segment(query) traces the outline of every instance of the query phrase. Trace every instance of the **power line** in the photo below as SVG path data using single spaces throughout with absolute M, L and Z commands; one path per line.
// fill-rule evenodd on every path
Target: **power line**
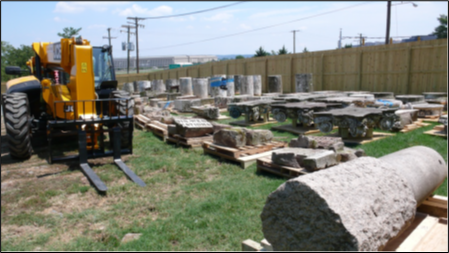
M 172 15 L 164 16 L 153 17 L 149 17 L 139 18 L 142 19 L 156 19 L 167 18 L 183 16 L 195 14 L 201 13 L 218 9 L 224 8 L 235 5 L 243 3 L 248 1 L 241 1 L 239 2 L 223 6 L 213 8 L 204 10 L 187 13 L 181 14 Z
M 353 6 L 346 7 L 335 10 L 322 13 L 302 18 L 277 24 L 269 26 L 259 28 L 237 33 L 226 35 L 208 39 L 192 42 L 185 43 L 169 46 L 155 48 L 145 49 L 141 49 L 144 50 L 152 50 L 168 48 L 187 45 L 203 42 L 219 39 L 234 36 L 251 32 L 265 29 L 282 25 L 291 23 L 308 19 L 328 14 L 348 9 L 363 5 L 373 3 L 371 2 L 365 2 L 365 3 L 353 5 Z

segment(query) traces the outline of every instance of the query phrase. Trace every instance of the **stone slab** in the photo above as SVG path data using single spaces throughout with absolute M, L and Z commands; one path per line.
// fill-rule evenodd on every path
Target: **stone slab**
M 373 108 L 369 108 L 349 107 L 345 107 L 347 108 L 340 109 L 336 109 L 324 112 L 318 112 L 314 114 L 314 116 L 318 116 L 318 115 L 322 116 L 327 115 L 339 116 L 358 117 L 358 118 L 365 117 L 369 115 L 382 115 L 382 111 L 381 109 Z
M 184 137 L 197 137 L 202 136 L 213 133 L 213 127 L 211 123 L 204 119 L 192 119 L 194 118 L 186 119 L 182 119 L 176 118 L 175 117 L 174 122 L 177 128 L 177 133 Z
M 247 122 L 245 120 L 239 121 L 230 122 L 229 124 L 233 125 L 246 127 L 248 126 L 255 127 L 270 124 L 277 123 L 277 121 L 272 118 L 271 118 L 266 122 L 262 121 L 264 120 L 260 120 L 256 122 L 245 123 Z
M 276 127 L 271 127 L 271 130 L 283 131 L 288 132 L 295 134 L 303 134 L 307 135 L 310 134 L 319 133 L 320 131 L 321 130 L 314 128 L 316 127 L 293 127 L 293 125 L 291 124 L 284 124 L 286 125 L 274 126 Z M 336 126 L 335 129 L 337 128 Z
M 337 157 L 335 152 L 328 150 L 319 149 L 301 148 L 285 148 L 279 150 L 272 153 L 272 162 L 279 165 L 283 165 L 292 167 L 299 168 L 303 167 L 310 171 L 313 171 L 326 168 L 338 164 Z

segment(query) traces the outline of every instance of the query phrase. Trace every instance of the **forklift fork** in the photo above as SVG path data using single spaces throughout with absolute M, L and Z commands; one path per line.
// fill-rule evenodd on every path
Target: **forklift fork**
M 79 130 L 78 134 L 79 138 L 79 155 L 80 167 L 84 174 L 88 178 L 98 191 L 102 192 L 106 192 L 107 188 L 103 181 L 100 179 L 87 163 L 87 150 L 86 131 Z M 113 156 L 114 162 L 126 175 L 129 179 L 141 186 L 147 186 L 133 171 L 129 169 L 126 165 L 121 159 L 121 140 L 120 136 L 121 129 L 118 127 L 114 127 L 113 130 L 114 139 L 113 148 Z

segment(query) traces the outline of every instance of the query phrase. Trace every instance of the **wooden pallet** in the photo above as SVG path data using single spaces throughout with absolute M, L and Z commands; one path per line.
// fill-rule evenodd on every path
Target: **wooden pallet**
M 275 130 L 289 132 L 295 134 L 302 134 L 307 135 L 311 134 L 320 133 L 320 130 L 315 128 L 316 127 L 293 127 L 292 123 L 279 126 L 271 127 L 272 130 Z M 339 127 L 335 126 L 334 127 L 333 129 L 337 129 Z
M 234 158 L 244 157 L 245 156 L 257 154 L 276 149 L 281 148 L 287 147 L 289 145 L 288 144 L 284 142 L 272 141 L 260 145 L 254 146 L 246 146 L 238 148 L 233 148 L 220 145 L 216 144 L 214 144 L 211 142 L 205 142 L 202 147 L 206 147 L 208 149 L 215 150 L 220 153 Z
M 138 115 L 134 115 L 134 120 L 135 126 L 143 130 L 145 130 L 149 131 L 150 130 L 146 128 L 146 124 L 148 124 L 151 120 L 148 118 L 140 114 Z
M 436 115 L 427 115 L 429 116 L 425 116 L 424 118 L 419 118 L 418 121 L 433 122 L 438 122 L 440 116 Z
M 277 123 L 277 121 L 271 118 L 270 119 L 270 120 L 266 122 L 262 121 L 254 122 L 245 123 L 247 122 L 244 120 L 231 122 L 228 124 L 233 125 L 247 127 L 249 126 L 254 127 L 261 126 L 269 124 Z
M 175 143 L 175 144 L 193 148 L 198 147 L 200 147 L 203 143 L 204 142 L 208 142 L 213 141 L 213 135 L 202 136 L 198 137 L 189 137 L 187 138 L 177 134 L 176 134 L 172 136 L 167 136 L 166 141 L 170 143 Z
M 152 124 L 147 124 L 144 126 L 148 129 L 150 129 L 154 135 L 161 137 L 164 142 L 167 140 L 168 135 L 168 131 L 165 129 L 159 126 Z
M 416 129 L 423 127 L 428 126 L 431 124 L 429 123 L 424 123 L 421 121 L 416 121 L 411 124 L 404 126 L 404 128 L 399 132 L 406 133 Z
M 396 134 L 391 133 L 373 132 L 373 137 L 371 138 L 349 138 L 343 139 L 344 144 L 345 143 L 354 144 L 364 144 L 379 140 L 386 138 L 390 136 L 394 136 Z M 327 135 L 325 136 L 334 137 L 340 137 L 338 133 L 336 133 Z
M 447 212 L 447 197 L 437 196 L 431 196 L 418 207 L 415 217 L 411 225 L 407 228 L 398 236 L 390 240 L 383 249 L 383 251 L 393 251 L 422 252 L 426 251 L 447 252 L 448 248 Z M 242 242 L 242 251 L 274 251 L 271 245 L 265 238 L 259 243 L 250 239 L 248 239 Z
M 436 136 L 445 137 L 447 138 L 447 133 L 444 132 L 444 125 L 438 125 L 436 126 L 431 130 L 424 132 L 424 134 L 432 135 Z
M 257 159 L 257 172 L 264 171 L 281 176 L 288 178 L 293 178 L 298 176 L 307 174 L 312 173 L 303 168 L 297 168 L 279 165 L 272 163 L 271 156 L 267 157 L 264 157 Z
M 273 141 L 262 146 L 247 146 L 237 149 L 214 144 L 210 142 L 204 142 L 202 145 L 204 153 L 206 153 L 218 156 L 224 159 L 239 163 L 243 169 L 244 169 L 255 163 L 257 159 L 267 156 L 271 157 L 272 152 L 274 152 L 278 149 L 288 146 L 288 143 L 282 142 Z

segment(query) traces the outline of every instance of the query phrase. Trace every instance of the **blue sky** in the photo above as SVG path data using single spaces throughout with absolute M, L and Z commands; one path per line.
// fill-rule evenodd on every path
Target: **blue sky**
M 285 2 L 272 2 L 247 2 L 208 12 L 192 15 L 173 18 L 146 20 L 139 22 L 146 26 L 139 30 L 139 42 L 140 56 L 212 54 L 253 54 L 261 45 L 266 51 L 279 50 L 284 44 L 289 52 L 293 52 L 293 37 L 292 30 L 302 30 L 296 33 L 296 52 L 302 51 L 305 46 L 310 51 L 336 49 L 341 28 L 344 36 L 359 36 L 359 32 L 368 37 L 385 37 L 387 2 L 307 2 L 294 1 Z M 127 17 L 151 17 L 187 13 L 231 4 L 237 2 L 138 2 L 9 2 L 1 1 L 1 38 L 16 47 L 22 44 L 29 45 L 33 42 L 41 41 L 56 42 L 61 38 L 56 35 L 65 27 L 82 28 L 80 34 L 94 45 L 107 44 L 107 27 L 113 28 L 110 35 L 118 39 L 112 39 L 115 57 L 126 57 L 126 52 L 121 50 L 121 43 L 127 40 L 127 34 L 120 32 L 122 26 L 127 24 Z M 410 2 L 392 1 L 390 36 L 425 35 L 431 33 L 438 24 L 437 17 L 441 14 L 447 14 L 448 5 L 447 1 L 437 2 L 422 2 L 414 1 L 419 7 L 414 7 Z M 290 23 L 239 35 L 181 46 L 176 45 L 204 40 L 288 22 Z M 344 39 L 342 44 L 359 43 L 354 39 Z M 365 41 L 382 41 L 385 39 L 369 39 Z M 131 41 L 135 42 L 135 36 L 131 35 Z M 310 17 L 319 14 L 324 14 L 316 17 Z

